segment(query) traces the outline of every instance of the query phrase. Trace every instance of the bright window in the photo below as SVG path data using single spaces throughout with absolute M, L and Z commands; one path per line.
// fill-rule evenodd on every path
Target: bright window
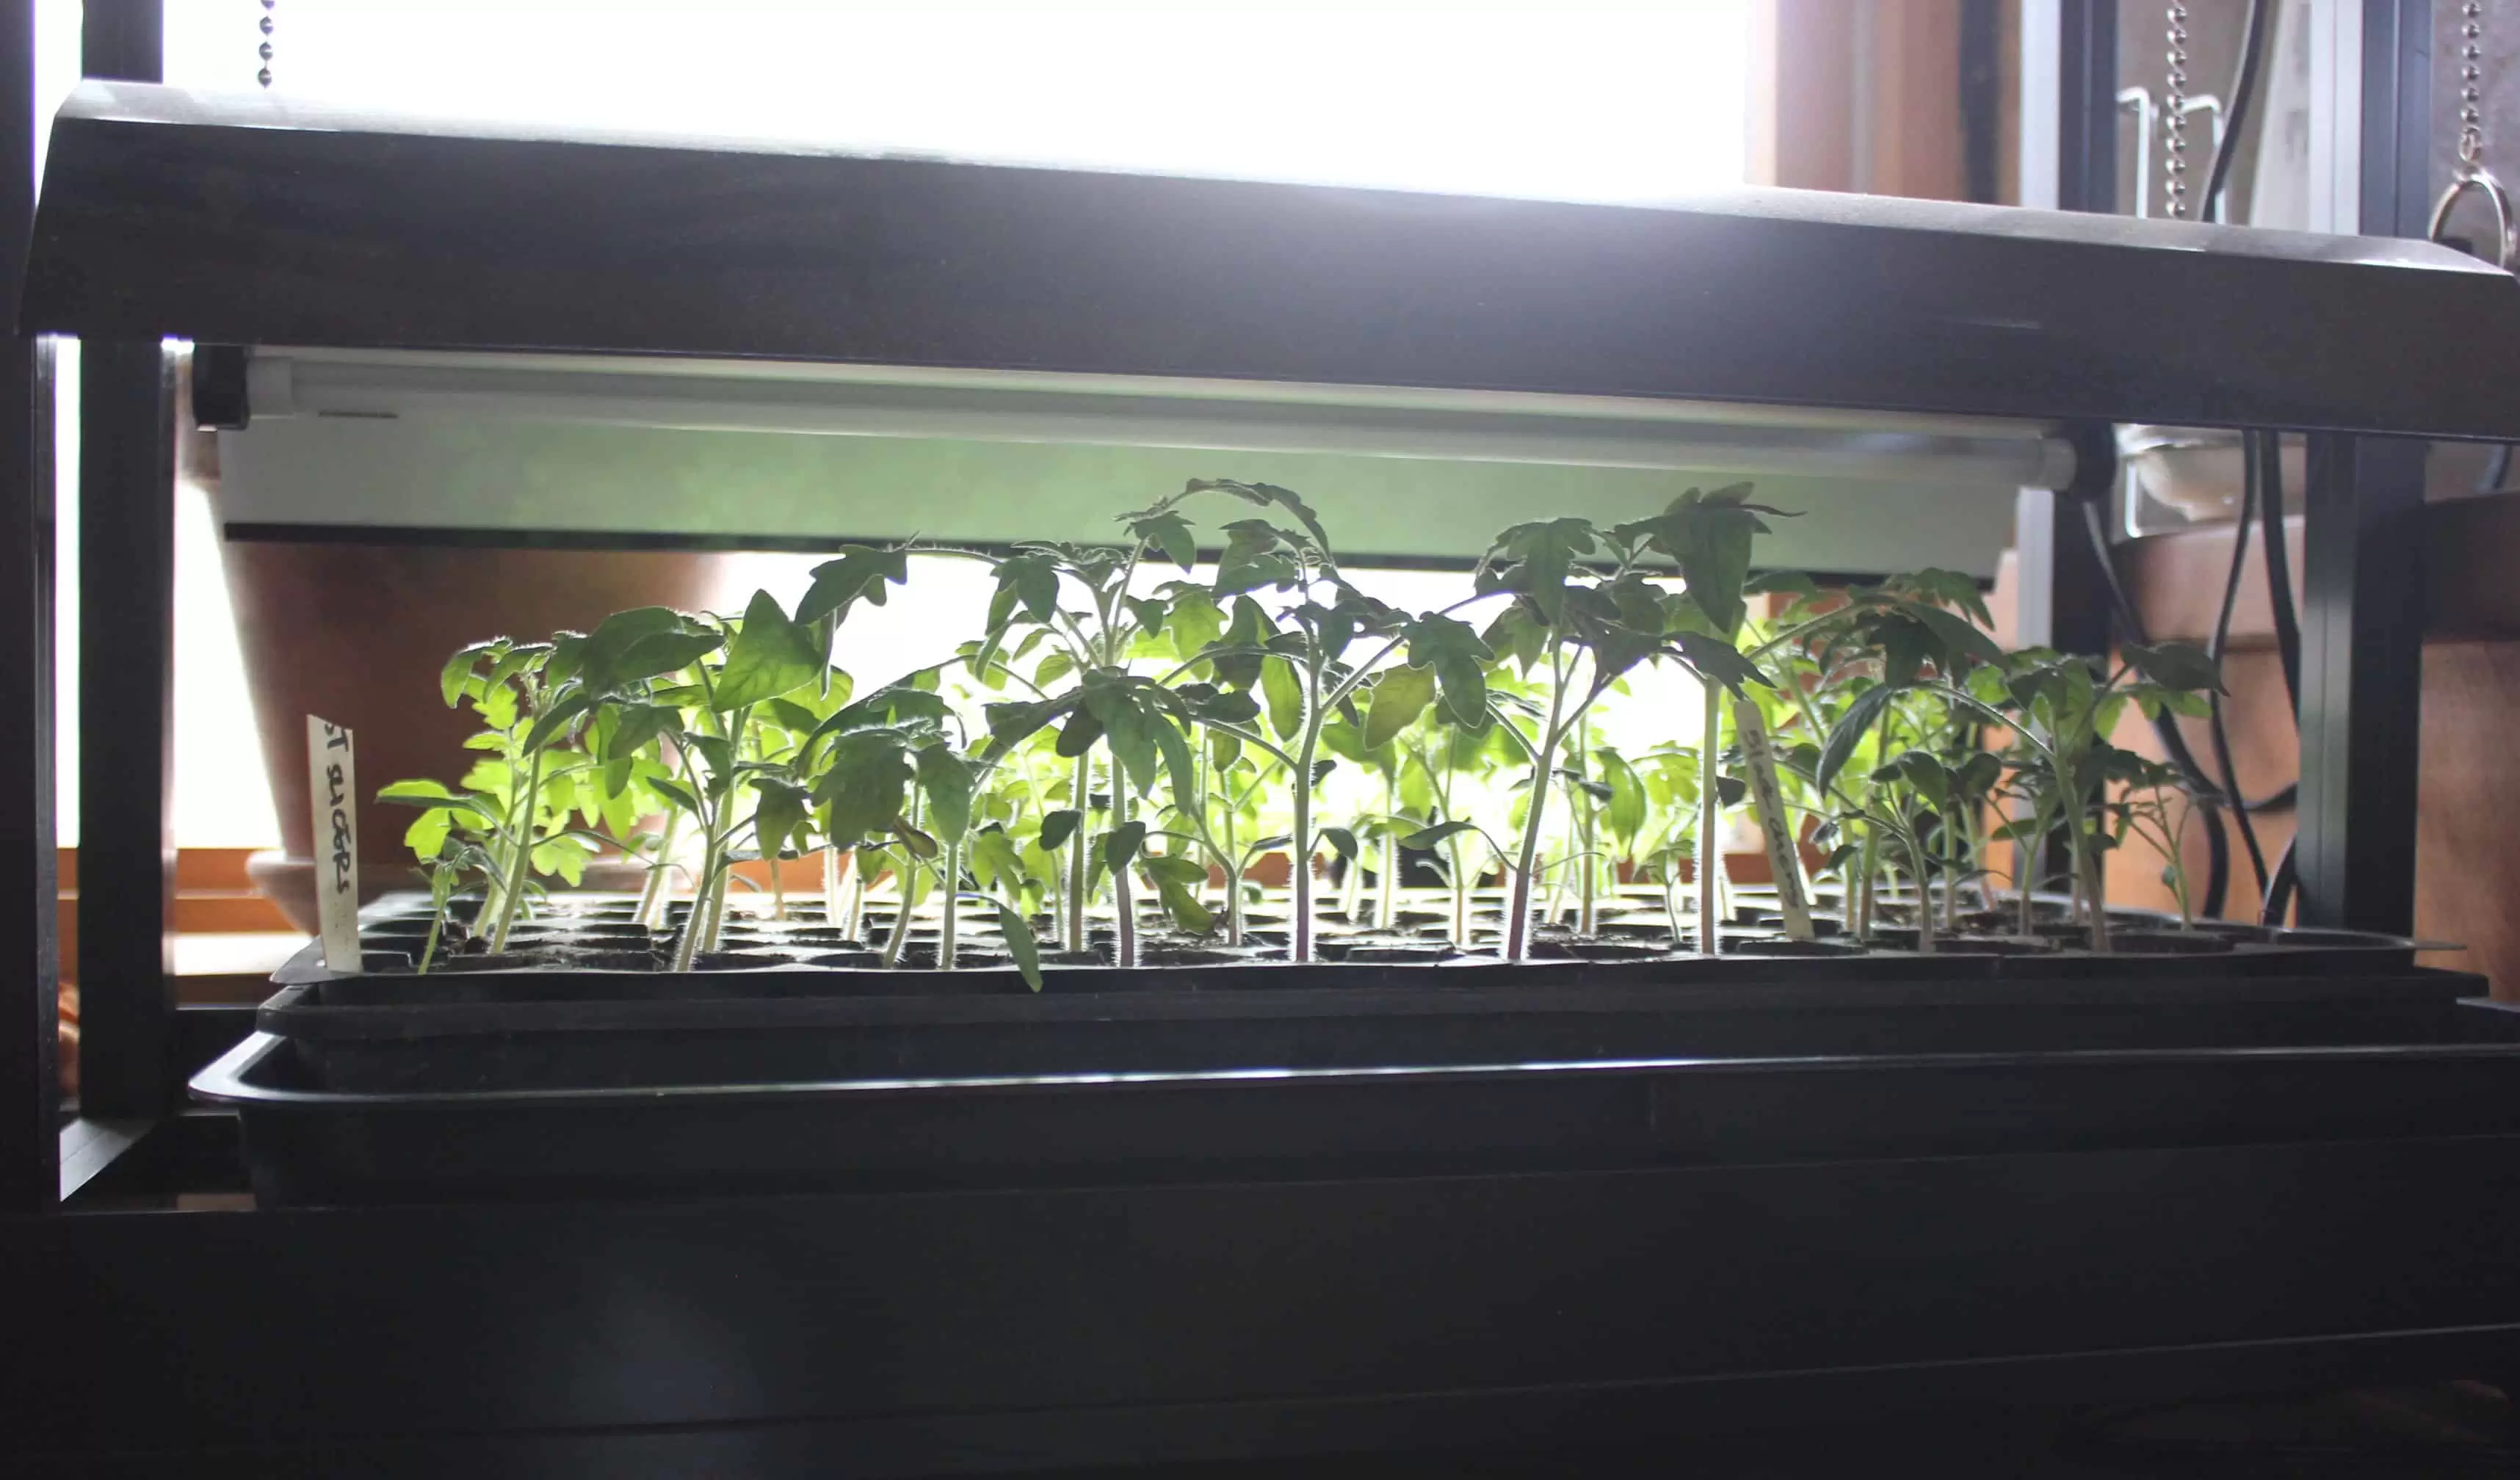
M 1646 202 L 1739 184 L 1745 172 L 1748 0 L 293 0 L 274 12 L 275 92 L 292 99 L 576 126 L 773 139 L 994 158 L 1479 193 Z M 176 836 L 186 846 L 265 845 L 277 835 L 217 561 L 214 512 L 202 489 L 179 496 Z M 262 7 L 254 0 L 167 0 L 167 81 L 219 91 L 255 90 Z M 64 396 L 60 756 L 62 838 L 76 842 L 75 373 Z M 76 0 L 42 0 L 39 104 L 49 111 L 75 75 Z M 743 577 L 779 589 L 795 581 L 795 562 L 770 560 Z

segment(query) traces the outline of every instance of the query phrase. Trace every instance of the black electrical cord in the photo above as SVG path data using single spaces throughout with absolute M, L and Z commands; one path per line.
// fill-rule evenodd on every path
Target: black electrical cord
M 2207 653 L 2219 668 L 2226 651 L 2249 547 L 2252 519 L 2260 500 L 2263 475 L 2254 433 L 2244 443 L 2244 480 L 2226 584 Z M 2258 892 L 2262 898 L 2271 881 L 2265 856 L 2242 796 L 2228 736 L 2221 690 L 2208 694 L 2210 739 L 2226 796 L 2233 800 L 2231 811 L 2249 859 Z
M 2282 473 L 2280 437 L 2272 431 L 2254 431 L 2246 434 L 2257 455 L 2271 606 L 2282 669 L 2296 729 L 2299 725 L 2302 659 L 2300 630 L 2291 588 L 2285 522 L 2287 501 Z M 2296 834 L 2287 844 L 2262 898 L 2261 924 L 2283 924 L 2297 889 Z M 2297 782 L 2291 792 L 2298 795 Z
M 2279 434 L 2272 431 L 2246 432 L 2248 453 L 2256 471 L 2272 624 L 2292 711 L 2297 724 L 2300 704 L 2301 635 L 2292 594 L 2285 523 L 2287 505 L 2281 463 Z
M 2219 222 L 2228 220 L 2223 202 L 2226 184 L 2257 92 L 2262 57 L 2270 32 L 2269 20 L 2270 0 L 2251 0 L 2241 39 L 2237 78 L 2233 87 L 2230 104 L 2211 163 L 2202 202 L 2204 220 Z

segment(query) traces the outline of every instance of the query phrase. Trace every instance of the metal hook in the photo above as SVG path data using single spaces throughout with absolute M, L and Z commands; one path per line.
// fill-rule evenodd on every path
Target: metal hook
M 2471 191 L 2483 192 L 2494 211 L 2498 232 L 2498 253 L 2490 259 L 2507 271 L 2520 271 L 2520 233 L 2515 233 L 2514 209 L 2508 193 L 2493 172 L 2481 163 L 2463 163 L 2454 168 L 2452 181 L 2434 208 L 2427 233 L 2429 241 L 2444 245 L 2451 214 L 2462 198 Z

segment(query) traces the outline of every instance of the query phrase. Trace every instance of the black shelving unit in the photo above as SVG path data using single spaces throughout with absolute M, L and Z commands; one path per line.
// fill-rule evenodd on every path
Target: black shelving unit
M 167 426 L 157 340 L 743 355 L 1622 394 L 2015 416 L 2053 423 L 2203 422 L 2311 432 L 2300 867 L 2306 921 L 2397 932 L 2410 925 L 2420 608 L 2413 597 L 2422 436 L 2520 438 L 2511 364 L 2446 363 L 2405 325 L 2459 314 L 2469 342 L 2520 348 L 2520 287 L 2427 252 L 2330 241 L 2171 252 L 2168 223 L 1988 216 L 1972 206 L 1772 197 L 1673 213 L 1102 175 L 835 159 L 403 133 L 354 116 L 278 116 L 131 86 L 84 93 L 56 130 L 47 202 L 0 194 L 0 265 L 34 242 L 22 329 L 0 373 L 9 575 L 0 683 L 30 750 L 0 795 L 6 860 L 0 983 L 22 1029 L 0 1052 L 0 1256 L 19 1292 L 0 1384 L 16 1446 L 80 1465 L 247 1473 L 911 1473 L 1459 1445 L 1577 1444 L 1958 1403 L 2038 1407 L 2398 1377 L 2504 1376 L 2520 1368 L 2520 1284 L 2501 1236 L 2520 1213 L 2520 1129 L 2492 1114 L 2269 1139 L 2198 1118 L 2119 1145 L 2046 1105 L 2061 1082 L 2017 1087 L 2026 1143 L 1957 1153 L 1374 1176 L 1328 1170 L 782 1196 L 567 1197 L 355 1209 L 177 1209 L 168 1193 L 238 1188 L 232 1122 L 178 1108 L 181 1077 L 247 1030 L 247 1014 L 174 1011 L 146 916 L 165 895 Z M 86 1119 L 62 1133 L 51 1103 L 50 523 L 34 331 L 84 337 L 85 858 Z M 2424 0 L 2369 0 L 2364 26 L 2363 226 L 2383 238 L 2420 227 Z M 2104 646 L 2108 620 L 2067 493 L 2024 502 L 2024 628 L 2076 649 Z M 2065 0 L 2064 203 L 2090 210 L 2108 168 L 2113 4 Z M 90 0 L 91 74 L 146 76 L 154 4 Z M 0 5 L 0 115 L 27 116 L 28 5 Z M 1690 293 L 1669 261 L 1717 264 L 1726 292 Z M 63 1146 L 100 1169 L 62 1202 Z M 1778 333 L 1780 296 L 1828 336 Z

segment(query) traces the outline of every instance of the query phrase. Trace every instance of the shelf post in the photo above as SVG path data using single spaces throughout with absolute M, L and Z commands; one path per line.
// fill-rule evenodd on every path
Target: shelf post
M 2425 444 L 2410 440 L 2316 433 L 2309 439 L 2303 573 L 2300 815 L 2296 858 L 2303 924 L 2408 934 L 2413 929 L 2422 662 L 2423 601 L 2420 516 L 2424 496 Z M 2431 0 L 2365 0 L 2362 10 L 2359 217 L 2365 236 L 2422 236 L 2429 213 Z
M 78 898 L 82 1112 L 98 1117 L 153 1117 L 167 1110 L 174 1093 L 174 1009 L 166 957 L 173 897 L 173 852 L 169 835 L 172 747 L 173 458 L 169 370 L 159 341 L 89 339 L 81 344 L 79 527 L 80 884 Z M 90 76 L 154 81 L 162 75 L 162 13 L 158 0 L 88 0 L 83 17 L 83 71 Z
M 0 1038 L 0 1214 L 38 1210 L 56 1202 L 58 1184 L 58 969 L 56 846 L 54 807 L 54 529 L 49 439 L 49 386 L 35 339 L 11 333 L 0 343 L 0 728 L 18 736 L 21 757 L 0 785 L 0 897 L 9 913 L 0 923 L 0 996 L 17 1027 Z M 31 0 L 0 0 L 0 160 L 14 160 L 0 176 L 0 281 L 13 302 L 24 269 L 33 203 L 33 21 Z

